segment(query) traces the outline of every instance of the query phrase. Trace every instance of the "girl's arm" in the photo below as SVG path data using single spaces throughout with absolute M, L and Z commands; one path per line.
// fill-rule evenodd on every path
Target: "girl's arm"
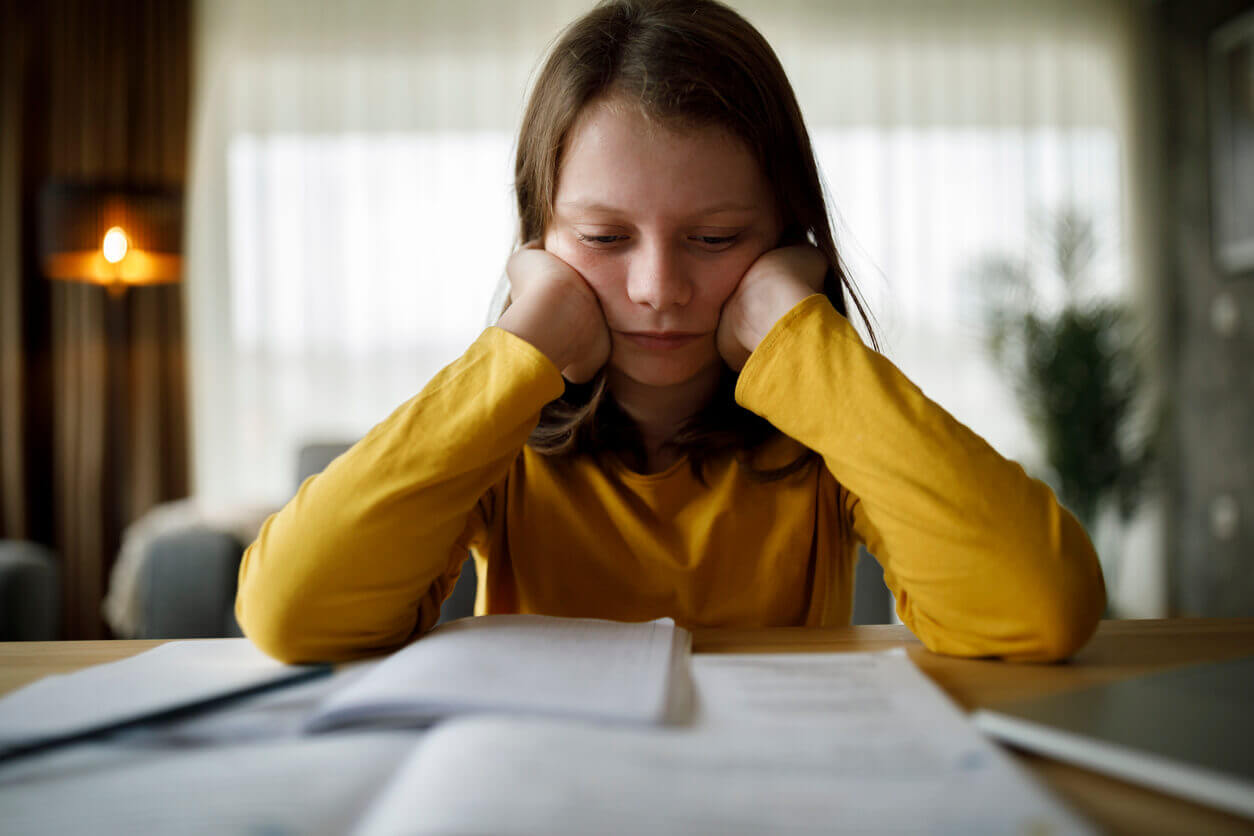
M 467 555 L 461 545 L 489 523 L 494 510 L 490 488 L 503 478 L 538 421 L 541 408 L 564 392 L 562 369 L 574 380 L 590 378 L 609 355 L 609 334 L 597 299 L 577 271 L 531 244 L 514 254 L 507 267 L 514 301 L 496 327 L 487 329 L 468 351 L 322 473 L 306 481 L 289 504 L 267 521 L 241 562 L 235 613 L 246 634 L 264 651 L 284 661 L 336 661 L 394 648 L 431 629 Z
M 1090 638 L 1105 606 L 1105 590 L 1099 562 L 1084 530 L 1042 482 L 1031 478 L 921 392 L 887 359 L 864 345 L 850 323 L 823 296 L 814 293 L 793 304 L 754 346 L 737 385 L 737 401 L 822 456 L 829 471 L 852 494 L 848 507 L 855 531 L 881 563 L 903 622 L 933 651 L 965 656 L 997 656 L 1021 660 L 1055 660 L 1071 655 Z
M 465 530 L 487 524 L 491 487 L 502 478 L 536 424 L 542 406 L 563 392 L 562 377 L 540 351 L 501 328 L 488 328 L 464 354 L 320 474 L 307 479 L 291 502 L 268 519 L 241 562 L 235 613 L 246 635 L 264 651 L 285 662 L 338 661 L 394 648 L 433 627 L 465 557 Z

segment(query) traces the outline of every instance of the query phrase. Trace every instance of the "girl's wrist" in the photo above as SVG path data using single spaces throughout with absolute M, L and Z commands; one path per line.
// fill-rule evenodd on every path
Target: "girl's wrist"
M 740 336 L 741 343 L 748 352 L 752 353 L 780 319 L 801 301 L 816 292 L 803 282 L 797 281 L 765 283 L 746 301 Z
M 553 327 L 550 316 L 540 306 L 533 304 L 533 300 L 525 297 L 513 302 L 498 320 L 497 327 L 507 331 L 524 340 L 546 356 L 559 370 L 564 369 L 571 362 L 569 336 L 563 329 Z

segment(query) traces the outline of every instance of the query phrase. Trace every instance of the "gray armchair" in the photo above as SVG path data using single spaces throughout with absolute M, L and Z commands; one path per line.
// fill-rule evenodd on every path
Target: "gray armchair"
M 137 579 L 142 604 L 139 622 L 141 638 L 237 637 L 242 634 L 233 614 L 238 569 L 244 546 L 233 534 L 209 528 L 198 527 L 162 535 L 151 541 Z
M 0 641 L 53 640 L 60 636 L 60 567 L 55 554 L 49 549 L 36 543 L 3 539 L 0 543 Z

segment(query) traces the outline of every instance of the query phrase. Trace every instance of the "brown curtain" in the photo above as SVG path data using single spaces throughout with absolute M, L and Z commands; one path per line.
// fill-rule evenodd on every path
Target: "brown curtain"
M 100 3 L 93 0 L 3 1 L 0 155 L 0 537 L 35 540 L 53 546 L 62 561 L 66 639 L 101 638 L 105 633 L 99 606 L 122 528 L 157 502 L 184 496 L 189 482 L 181 285 L 132 288 L 117 298 L 97 286 L 43 279 L 37 263 L 36 195 L 48 178 L 102 179 L 183 185 L 185 175 L 189 79 L 189 0 L 131 0 Z

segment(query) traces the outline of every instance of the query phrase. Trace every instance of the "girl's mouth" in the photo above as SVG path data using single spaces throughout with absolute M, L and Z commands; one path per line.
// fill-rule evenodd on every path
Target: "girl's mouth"
M 620 336 L 637 346 L 651 350 L 669 350 L 678 348 L 688 344 L 698 339 L 704 335 L 697 333 L 669 332 L 618 332 Z

